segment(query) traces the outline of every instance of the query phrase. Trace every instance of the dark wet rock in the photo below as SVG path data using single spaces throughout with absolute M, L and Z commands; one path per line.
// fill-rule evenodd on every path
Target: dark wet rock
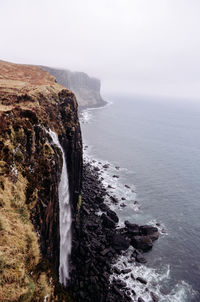
M 102 251 L 101 252 L 102 257 L 103 256 L 107 255 L 110 251 L 111 253 L 111 248 L 107 248 L 105 249 Z
M 121 202 L 120 207 L 124 208 L 125 206 L 126 208 L 126 204 L 122 203 Z
M 126 200 L 126 198 L 124 197 L 122 197 L 121 200 Z
M 117 175 L 113 175 L 113 178 L 119 178 L 119 176 Z
M 107 209 L 107 216 L 111 218 L 114 222 L 118 223 L 119 221 L 119 219 L 116 213 L 113 211 L 109 209 L 108 211 Z
M 95 201 L 100 204 L 103 204 L 104 198 L 103 200 L 102 196 L 96 195 L 95 197 Z
M 111 209 L 105 204 L 103 203 L 99 205 L 100 210 L 103 211 L 107 211 Z
M 152 241 L 149 237 L 150 236 L 136 236 L 132 238 L 131 244 L 137 249 L 139 249 L 145 252 L 146 252 L 152 249 L 153 246 Z
M 136 261 L 139 263 L 146 263 L 147 261 L 143 256 L 142 254 L 138 254 L 136 257 Z
M 113 286 L 114 291 L 118 296 L 123 297 L 123 295 L 121 291 L 115 286 Z M 114 301 L 114 300 L 113 299 L 113 301 Z
M 159 300 L 159 298 L 155 293 L 151 292 L 150 292 L 153 302 L 158 302 Z
M 159 235 L 158 230 L 157 228 L 149 225 L 142 225 L 144 226 L 140 226 L 140 232 L 141 234 L 147 236 L 145 235 L 149 236 L 152 240 L 154 240 L 158 239 Z
M 116 222 L 109 217 L 108 217 L 104 212 L 101 216 L 103 223 L 104 226 L 110 228 L 115 228 Z
M 124 274 L 130 273 L 132 270 L 130 269 L 123 269 L 122 272 Z
M 123 281 L 119 279 L 115 279 L 114 282 L 115 285 L 120 288 L 125 288 L 127 286 L 126 282 Z
M 129 248 L 130 244 L 130 239 L 118 233 L 116 233 L 113 237 L 112 245 L 114 249 L 118 251 L 127 250 Z
M 135 262 L 135 258 L 133 257 L 129 259 L 128 262 L 129 263 L 133 264 Z
M 125 187 L 129 189 L 130 189 L 130 186 L 129 186 L 125 184 Z
M 110 196 L 111 202 L 115 204 L 118 204 L 119 202 L 117 198 L 113 196 Z
M 90 210 L 85 206 L 83 206 L 82 209 L 88 216 L 90 214 Z
M 138 298 L 138 302 L 145 302 L 145 300 L 140 297 Z
M 125 221 L 124 223 L 127 229 L 129 234 L 130 234 L 131 237 L 136 236 L 138 236 L 140 233 L 139 226 L 136 224 L 130 223 L 129 221 Z
M 134 276 L 131 272 L 130 266 L 121 270 L 116 266 L 112 267 L 118 255 L 129 248 L 130 244 L 137 236 L 142 237 L 148 237 L 142 235 L 138 225 L 126 221 L 125 228 L 116 229 L 118 218 L 115 212 L 111 211 L 104 201 L 105 195 L 109 196 L 113 203 L 118 203 L 117 197 L 109 195 L 100 183 L 99 172 L 86 163 L 83 168 L 83 177 L 82 206 L 79 215 L 74 223 L 73 234 L 73 245 L 71 257 L 71 261 L 73 265 L 72 270 L 69 290 L 74 293 L 73 300 L 77 302 L 114 302 L 118 301 L 123 302 L 127 302 L 132 301 L 129 292 L 136 296 L 135 290 L 127 290 L 127 283 L 114 279 L 110 283 L 110 274 L 114 272 L 117 275 L 124 274 L 124 279 L 130 275 L 134 281 Z M 131 258 L 132 262 L 138 259 L 144 259 L 143 255 L 136 249 L 135 249 Z M 104 212 L 101 216 L 96 215 L 100 210 Z M 79 292 L 81 288 L 81 295 Z
M 141 277 L 138 277 L 135 279 L 141 283 L 146 285 L 147 283 L 147 281 L 145 279 Z
M 117 275 L 121 274 L 121 270 L 117 267 L 115 266 L 113 269 L 114 273 L 119 274 Z
M 104 164 L 106 165 L 103 165 L 104 170 L 105 169 L 109 168 L 109 164 Z
M 98 228 L 98 224 L 94 222 L 88 222 L 87 225 L 86 225 L 88 229 L 93 230 L 97 229 Z

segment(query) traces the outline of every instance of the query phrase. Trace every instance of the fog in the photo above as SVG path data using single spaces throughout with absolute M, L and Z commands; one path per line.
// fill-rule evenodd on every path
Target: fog
M 101 79 L 103 93 L 119 93 L 163 96 L 200 99 L 200 0 L 194 0 L 72 0 L 0 0 L 0 30 L 1 34 L 0 59 L 18 63 L 38 64 L 86 72 L 90 75 Z

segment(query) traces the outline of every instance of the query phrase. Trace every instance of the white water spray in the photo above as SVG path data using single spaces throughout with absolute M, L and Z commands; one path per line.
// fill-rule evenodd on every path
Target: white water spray
M 63 162 L 61 178 L 58 189 L 59 193 L 59 208 L 60 230 L 60 256 L 59 275 L 59 279 L 60 283 L 66 286 L 67 280 L 69 277 L 69 256 L 71 252 L 72 239 L 71 232 L 71 224 L 72 220 L 71 217 L 71 210 L 69 200 L 69 191 L 68 180 L 67 167 L 66 163 L 65 156 L 63 149 L 59 142 L 57 134 L 49 129 L 49 133 L 55 145 L 56 145 L 60 148 L 62 152 Z

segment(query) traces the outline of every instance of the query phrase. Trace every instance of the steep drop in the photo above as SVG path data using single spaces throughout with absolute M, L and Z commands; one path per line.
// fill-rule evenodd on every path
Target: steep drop
M 60 230 L 60 256 L 59 275 L 59 279 L 60 283 L 66 286 L 67 280 L 69 277 L 69 257 L 71 253 L 72 238 L 71 233 L 71 220 L 72 222 L 71 214 L 71 210 L 69 200 L 70 195 L 69 194 L 68 176 L 67 171 L 67 167 L 66 163 L 65 156 L 63 149 L 59 142 L 57 134 L 49 129 L 49 133 L 54 143 L 62 152 L 63 162 L 61 178 L 58 189 L 59 193 L 59 208 Z

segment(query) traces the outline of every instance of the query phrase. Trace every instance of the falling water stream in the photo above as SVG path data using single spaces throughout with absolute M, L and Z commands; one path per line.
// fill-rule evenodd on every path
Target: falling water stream
M 61 177 L 58 190 L 59 194 L 59 208 L 60 230 L 60 256 L 59 275 L 59 279 L 60 283 L 66 286 L 67 280 L 69 277 L 69 256 L 71 252 L 72 239 L 71 232 L 71 211 L 69 199 L 69 190 L 68 179 L 67 168 L 64 151 L 62 147 L 59 142 L 57 134 L 51 130 L 48 132 L 52 139 L 55 145 L 62 150 L 63 163 Z

